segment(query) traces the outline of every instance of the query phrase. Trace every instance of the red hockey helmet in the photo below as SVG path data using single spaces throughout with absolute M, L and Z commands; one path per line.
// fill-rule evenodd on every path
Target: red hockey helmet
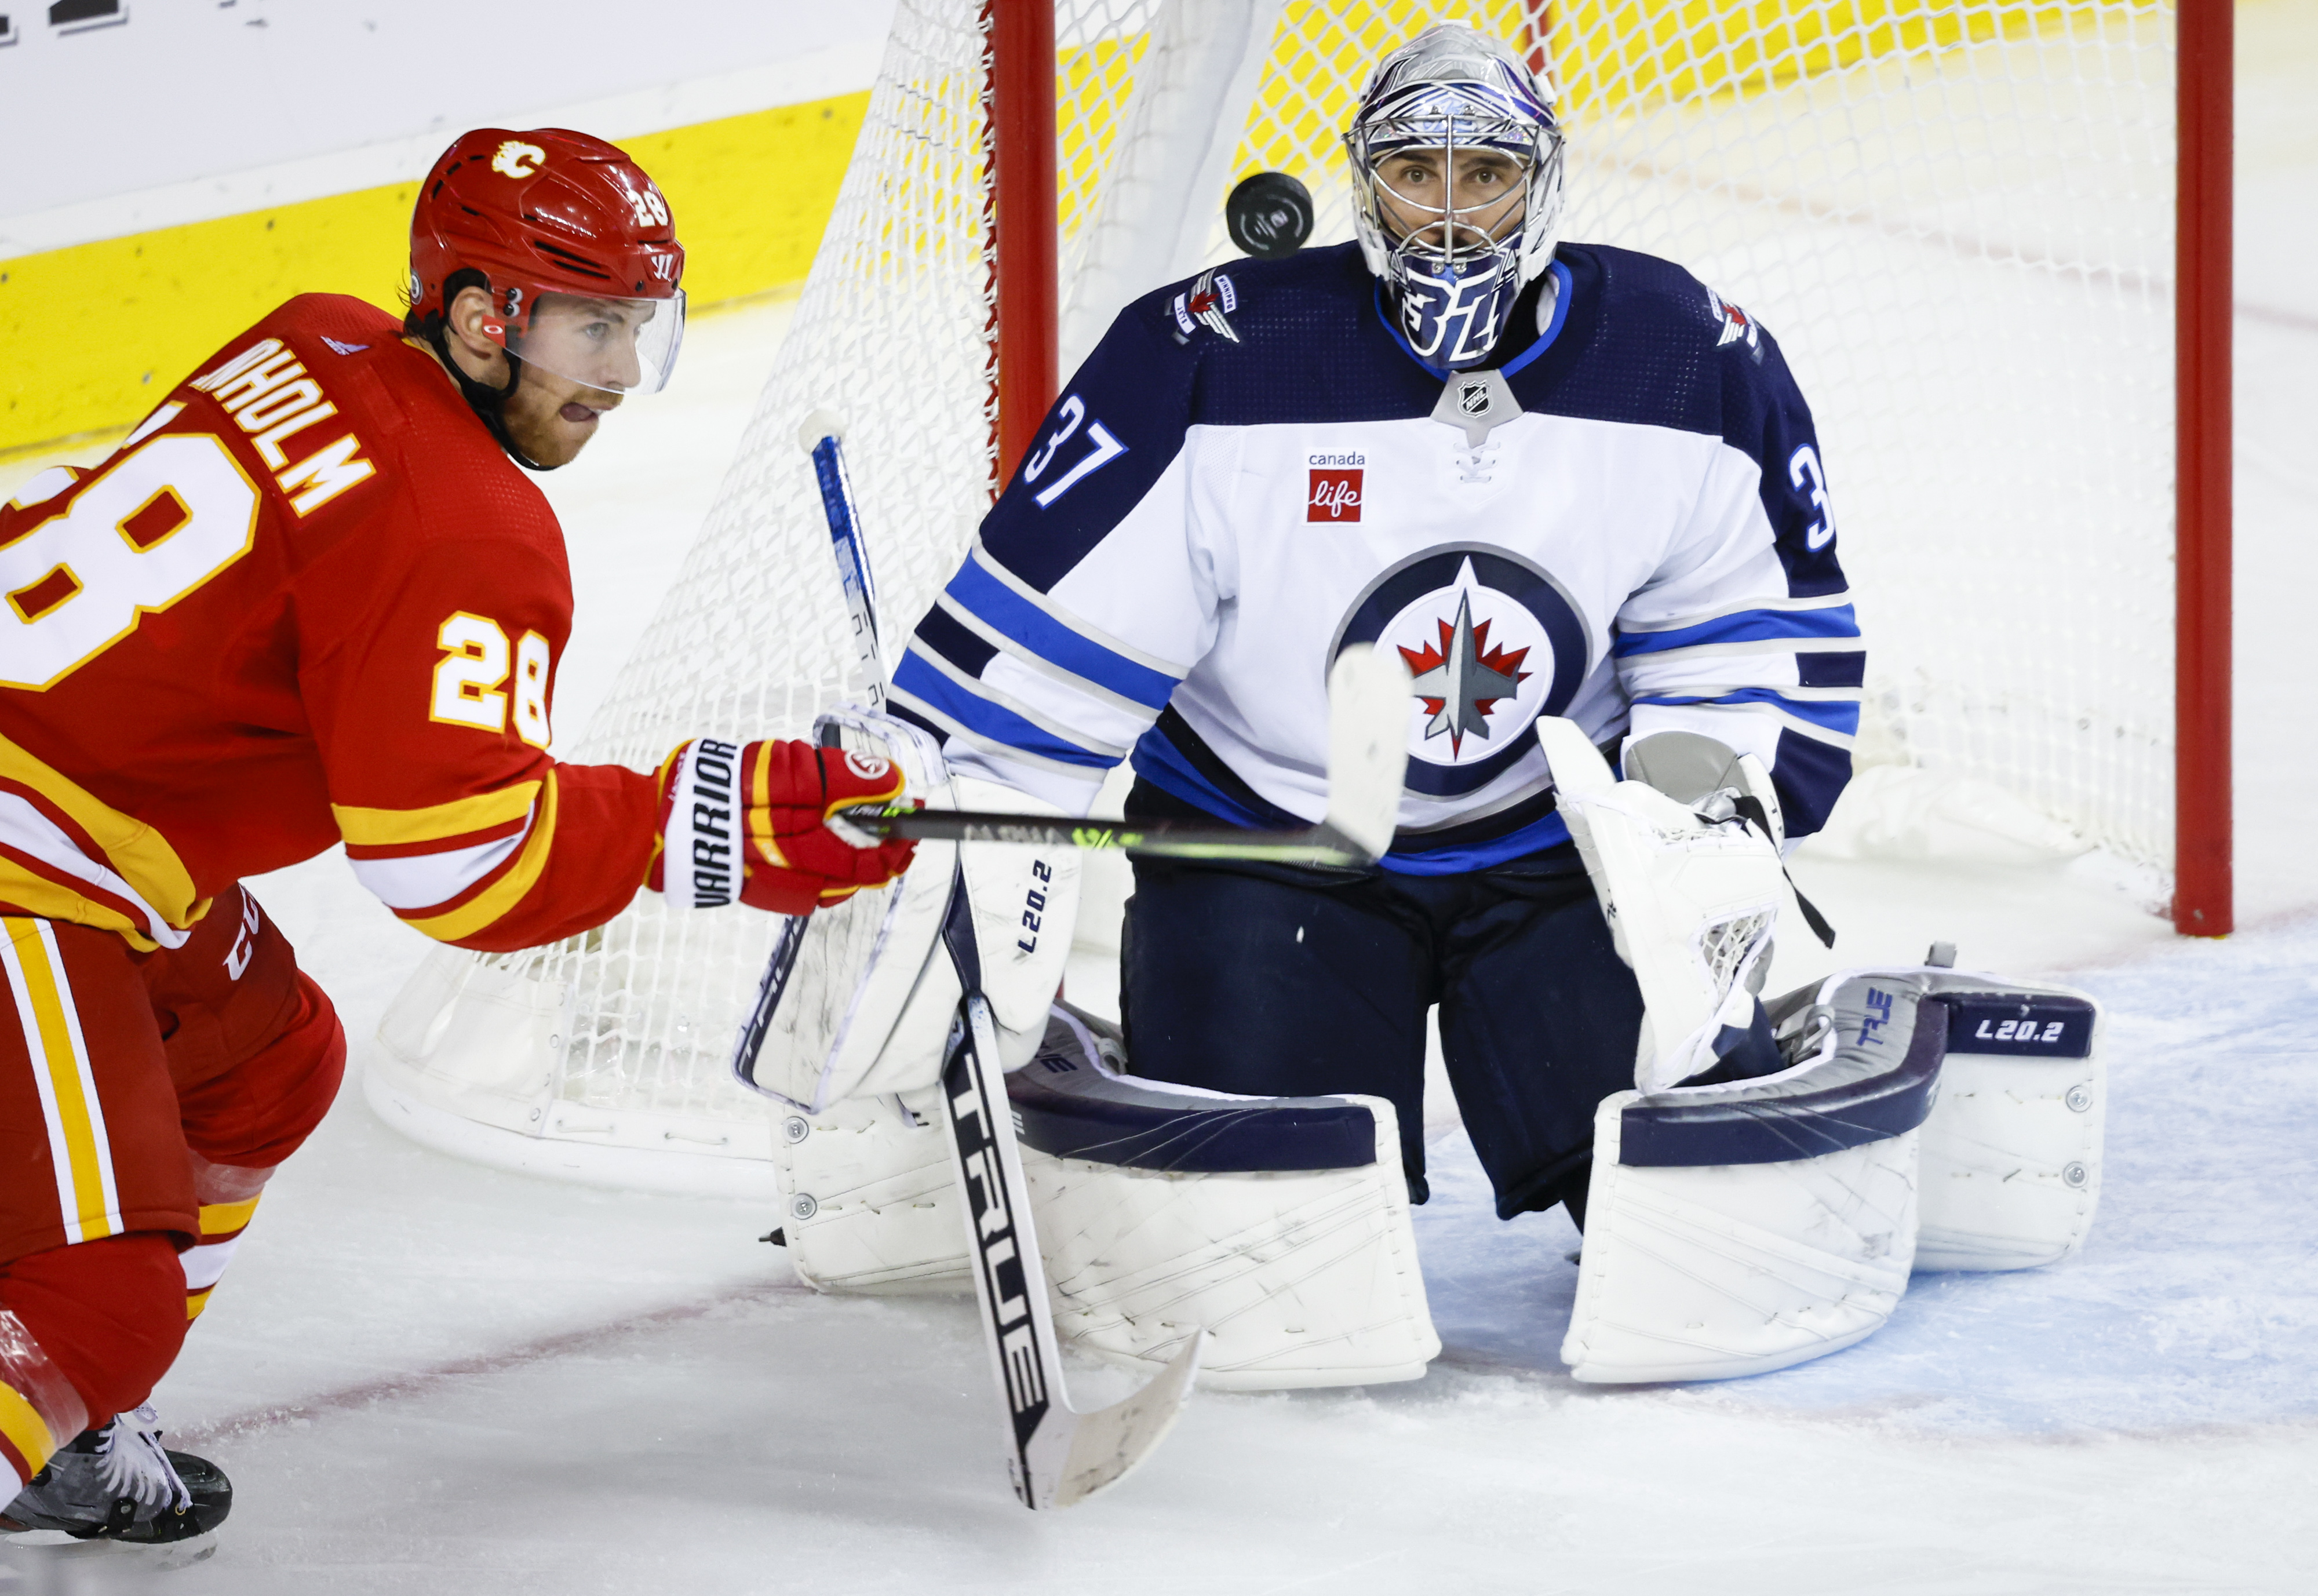
M 446 314 L 445 283 L 463 268 L 485 276 L 494 314 L 485 331 L 526 362 L 575 381 L 619 393 L 651 393 L 665 386 L 680 346 L 685 303 L 680 283 L 684 260 L 666 201 L 648 175 L 615 146 L 584 134 L 553 128 L 523 132 L 487 128 L 464 134 L 436 161 L 420 191 L 412 220 L 410 295 L 414 315 L 422 319 Z

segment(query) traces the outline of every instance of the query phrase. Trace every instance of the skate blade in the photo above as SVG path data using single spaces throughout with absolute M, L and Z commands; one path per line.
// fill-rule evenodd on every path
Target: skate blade
M 12 1565 L 28 1570 L 70 1565 L 94 1571 L 110 1566 L 122 1571 L 161 1572 L 183 1568 L 208 1559 L 216 1550 L 216 1530 L 167 1542 L 134 1542 L 105 1538 L 76 1538 L 61 1531 L 24 1530 L 0 1537 L 0 1571 Z M 4 1596 L 10 1586 L 0 1582 L 0 1596 Z

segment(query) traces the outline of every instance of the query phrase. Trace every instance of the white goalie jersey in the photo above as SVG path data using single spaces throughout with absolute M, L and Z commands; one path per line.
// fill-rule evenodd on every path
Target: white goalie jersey
M 1566 244 L 1515 323 L 1534 334 L 1496 371 L 1449 374 L 1418 361 L 1381 311 L 1375 284 L 1351 245 L 1211 272 L 1131 304 L 1074 380 L 894 674 L 894 706 L 941 738 L 950 764 L 1083 813 L 1107 769 L 1129 758 L 1141 778 L 1217 818 L 1256 828 L 1310 823 L 1325 810 L 1325 676 L 1334 657 L 1356 643 L 1397 649 L 1412 671 L 1407 787 L 1389 868 L 1427 874 L 1484 868 L 1567 840 L 1532 725 L 1541 714 L 1572 718 L 1597 746 L 1672 728 L 1705 734 L 1769 768 L 1793 837 L 1817 829 L 1848 776 L 1864 659 L 1810 413 L 1771 336 L 1679 267 L 1631 251 Z

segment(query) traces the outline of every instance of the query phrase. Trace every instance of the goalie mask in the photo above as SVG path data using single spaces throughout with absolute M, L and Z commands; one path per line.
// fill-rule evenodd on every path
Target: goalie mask
M 1462 26 L 1435 26 L 1385 58 L 1365 91 L 1346 139 L 1356 202 L 1356 230 L 1369 269 L 1384 282 L 1403 334 L 1420 360 L 1448 370 L 1469 369 L 1484 361 L 1506 328 L 1523 289 L 1550 265 L 1557 241 L 1561 201 L 1563 139 L 1553 112 L 1554 89 L 1539 82 L 1506 45 Z

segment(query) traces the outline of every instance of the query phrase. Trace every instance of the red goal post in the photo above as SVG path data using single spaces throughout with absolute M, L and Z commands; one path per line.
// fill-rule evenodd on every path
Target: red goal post
M 2182 934 L 2219 937 L 2233 930 L 2233 0 L 2178 0 L 2177 40 L 2175 260 L 2176 521 L 2174 851 L 2173 923 Z

